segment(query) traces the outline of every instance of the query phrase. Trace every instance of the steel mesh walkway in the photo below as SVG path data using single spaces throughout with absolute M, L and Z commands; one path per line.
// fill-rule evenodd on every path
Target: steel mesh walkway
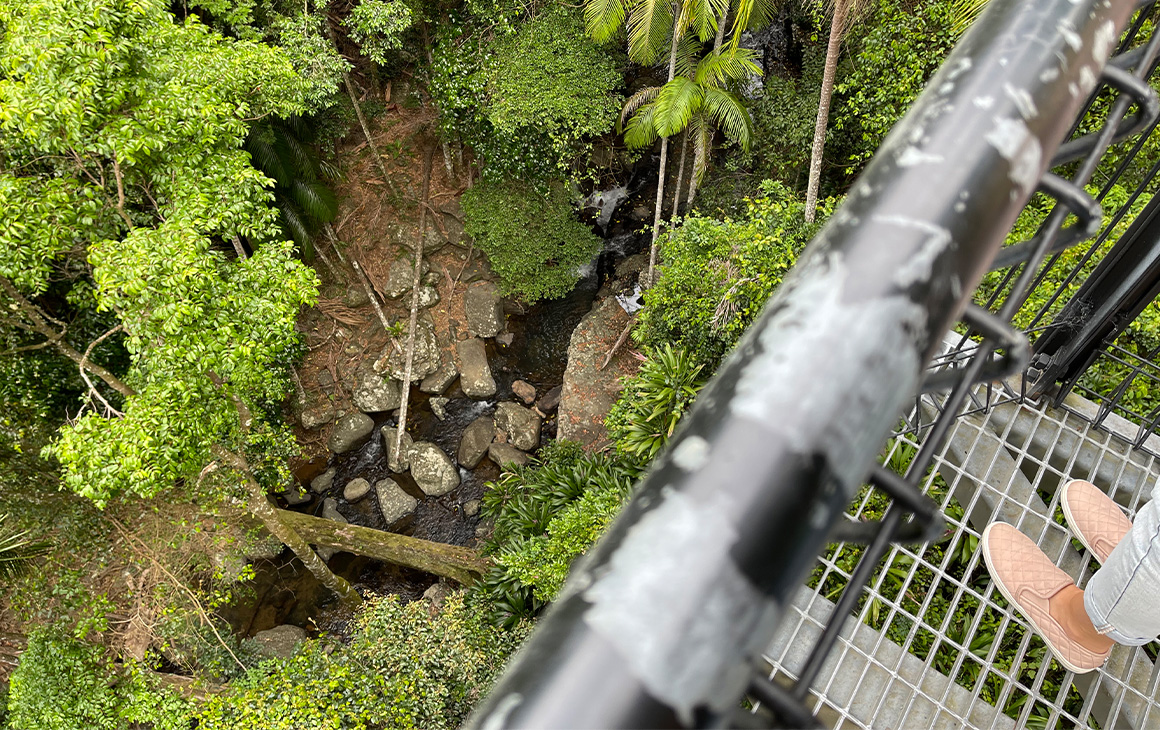
M 1095 728 L 1160 728 L 1160 686 L 1155 645 L 1139 648 L 1117 647 L 1103 670 L 1079 677 L 1057 665 L 1041 642 L 992 586 L 977 546 L 980 533 L 994 519 L 1010 522 L 1030 536 L 1082 586 L 1098 565 L 1063 526 L 1057 491 L 1070 478 L 1086 478 L 1104 489 L 1132 515 L 1160 476 L 1159 437 L 1153 436 L 1139 448 L 1131 446 L 1138 427 L 1113 415 L 1098 428 L 1090 423 L 1098 407 L 1078 396 L 1069 396 L 1062 408 L 1011 399 L 1011 392 L 991 394 L 992 408 L 961 417 L 923 482 L 925 492 L 940 503 L 949 528 L 944 538 L 925 548 L 894 546 L 864 592 L 856 614 L 846 620 L 839 642 L 812 688 L 813 711 L 825 727 L 930 728 L 1091 727 Z M 830 545 L 809 583 L 794 599 L 794 610 L 766 654 L 774 681 L 794 678 L 834 606 L 828 598 L 846 585 L 859 546 Z M 893 441 L 885 460 L 898 467 L 921 443 L 936 406 L 928 400 L 918 407 Z M 877 518 L 880 496 L 867 487 L 852 512 L 856 520 Z

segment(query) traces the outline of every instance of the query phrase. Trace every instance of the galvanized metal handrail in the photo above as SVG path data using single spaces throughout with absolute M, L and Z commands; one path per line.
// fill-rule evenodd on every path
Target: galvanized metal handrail
M 471 726 L 485 728 L 721 726 L 733 721 L 738 700 L 751 686 L 760 655 L 844 510 L 875 465 L 875 457 L 921 386 L 925 367 L 965 308 L 1019 212 L 1035 190 L 1097 83 L 1136 5 L 1130 0 L 995 0 L 955 49 L 908 115 L 895 128 L 858 182 L 692 409 L 664 455 L 654 464 L 620 519 L 574 571 L 563 592 L 475 716 Z M 774 705 L 782 724 L 810 721 L 800 703 L 809 687 L 810 668 L 826 656 L 825 636 L 795 689 L 757 683 L 755 693 Z M 986 327 L 980 352 L 957 372 L 947 410 L 954 412 L 997 348 L 1017 349 L 996 322 Z M 890 508 L 863 559 L 872 567 L 914 511 L 931 518 L 919 494 Z M 1024 291 L 1061 231 L 1063 216 L 1034 245 L 1014 290 Z M 1093 209 L 1081 187 L 1069 193 L 1080 208 Z M 931 455 L 919 452 L 910 470 L 922 474 Z M 877 471 L 881 487 L 898 487 Z

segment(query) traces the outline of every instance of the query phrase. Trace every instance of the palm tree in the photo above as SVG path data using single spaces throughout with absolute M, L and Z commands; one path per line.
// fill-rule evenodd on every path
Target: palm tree
M 48 552 L 48 543 L 28 539 L 28 532 L 12 530 L 4 527 L 4 523 L 10 515 L 0 513 L 0 580 L 10 579 L 18 576 L 27 568 L 29 561 Z
M 648 147 L 659 137 L 665 138 L 686 129 L 692 138 L 694 156 L 690 183 L 689 204 L 693 201 L 697 185 L 707 169 L 712 140 L 719 127 L 728 139 L 748 150 L 752 133 L 751 120 L 740 99 L 726 88 L 729 82 L 760 72 L 752 51 L 728 46 L 711 52 L 692 66 L 691 59 L 697 51 L 693 47 L 681 55 L 678 65 L 683 67 L 680 73 L 662 87 L 650 87 L 640 90 L 627 101 L 621 117 L 626 143 L 631 148 Z
M 812 223 L 815 217 L 820 179 L 822 157 L 837 63 L 843 38 L 853 22 L 869 4 L 869 0 L 833 0 L 833 13 L 825 63 L 814 137 L 812 145 L 811 158 L 805 210 L 806 221 Z
M 306 262 L 314 259 L 314 236 L 319 228 L 333 220 L 337 212 L 337 201 L 334 194 L 320 177 L 333 175 L 320 161 L 313 147 L 313 130 L 298 117 L 284 120 L 270 119 L 255 124 L 245 140 L 244 149 L 250 154 L 253 165 L 274 182 L 275 203 L 284 234 L 298 245 Z

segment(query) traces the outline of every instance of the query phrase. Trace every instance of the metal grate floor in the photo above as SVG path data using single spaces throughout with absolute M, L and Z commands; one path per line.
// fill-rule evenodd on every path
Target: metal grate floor
M 1062 408 L 1013 400 L 1010 391 L 981 389 L 979 397 L 990 397 L 992 407 L 981 411 L 977 402 L 965 408 L 923 482 L 926 493 L 941 504 L 948 528 L 945 537 L 931 545 L 892 547 L 858 603 L 857 614 L 846 618 L 840 640 L 811 690 L 812 710 L 824 726 L 834 728 L 1160 728 L 1160 684 L 1155 644 L 1139 648 L 1116 647 L 1103 670 L 1078 676 L 1062 668 L 992 585 L 977 544 L 982 530 L 995 519 L 1015 524 L 1083 586 L 1098 565 L 1066 531 L 1058 501 L 1058 489 L 1071 478 L 1086 478 L 1104 489 L 1132 516 L 1160 475 L 1160 437 L 1153 436 L 1137 449 L 1130 445 L 1139 428 L 1113 415 L 1098 428 L 1090 423 L 1097 409 L 1092 403 L 1071 395 Z M 766 654 L 772 680 L 795 679 L 858 561 L 860 545 L 830 545 Z M 883 455 L 894 468 L 904 468 L 938 414 L 935 401 L 923 401 L 917 406 Z M 879 519 L 888 500 L 867 486 L 849 512 L 857 519 Z

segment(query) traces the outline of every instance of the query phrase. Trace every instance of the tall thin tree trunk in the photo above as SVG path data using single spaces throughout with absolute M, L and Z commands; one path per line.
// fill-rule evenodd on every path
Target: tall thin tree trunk
M 380 152 L 373 138 L 348 73 L 344 71 L 343 76 L 344 86 L 347 92 L 366 140 L 373 156 L 375 162 L 385 182 L 394 194 L 398 192 L 388 174 Z M 336 52 L 341 55 L 337 37 L 328 19 L 324 21 L 327 32 Z
M 665 175 L 668 153 L 668 137 L 663 137 L 661 145 L 661 156 L 659 168 L 657 194 L 654 213 L 654 221 L 650 249 L 649 267 L 647 273 L 647 286 L 651 287 L 655 282 L 655 270 L 657 255 L 657 247 L 665 186 Z M 677 31 L 681 10 L 681 3 L 677 1 L 674 5 L 674 23 L 667 79 L 666 83 L 674 80 L 680 35 Z
M 396 428 L 394 449 L 395 461 L 402 460 L 402 437 L 405 430 L 412 376 L 419 296 L 423 250 L 423 241 L 425 232 L 431 171 L 435 149 L 433 145 L 429 149 L 424 162 L 422 197 L 420 204 L 420 215 L 418 232 L 414 247 L 414 270 L 407 345 L 405 356 L 404 378 L 402 384 L 402 398 L 398 423 Z M 396 464 L 389 464 L 393 469 Z
M 682 136 L 680 160 L 676 180 L 676 188 L 674 193 L 672 214 L 670 219 L 675 219 L 679 213 L 680 203 L 680 195 L 685 166 L 686 156 L 688 144 L 688 128 L 686 127 Z
M 836 0 L 828 44 L 811 155 L 810 169 L 805 207 L 805 221 L 812 223 L 815 218 L 825 137 L 837 63 L 844 27 L 849 6 L 849 0 Z

